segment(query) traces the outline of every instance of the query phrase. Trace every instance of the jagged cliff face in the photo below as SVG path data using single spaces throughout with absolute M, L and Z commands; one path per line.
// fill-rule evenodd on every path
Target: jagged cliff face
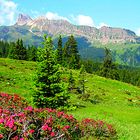
M 46 34 L 53 36 L 53 41 L 55 46 L 57 46 L 58 37 L 57 36 L 61 34 L 63 38 L 64 45 L 68 38 L 68 36 L 72 34 L 75 35 L 78 45 L 78 49 L 82 59 L 93 59 L 97 61 L 102 61 L 104 57 L 104 47 L 108 47 L 108 48 L 112 49 L 113 54 L 114 58 L 113 59 L 120 63 L 125 64 L 132 65 L 132 66 L 140 64 L 140 37 L 136 35 L 133 31 L 128 30 L 119 28 L 105 27 L 105 26 L 98 29 L 94 27 L 86 26 L 77 26 L 72 24 L 65 20 L 48 20 L 46 17 L 42 16 L 35 19 L 31 19 L 30 17 L 26 15 L 20 14 L 15 25 L 11 26 L 0 26 L 0 40 L 11 41 L 15 41 L 21 37 L 25 45 L 31 45 L 31 44 L 37 47 L 42 45 L 43 39 L 43 35 Z M 137 42 L 134 45 L 133 42 Z M 120 54 L 120 50 L 122 50 L 121 52 Z M 107 44 L 110 43 L 112 44 Z
M 34 34 L 34 35 L 41 36 L 45 33 L 47 33 L 54 36 L 60 34 L 65 35 L 67 36 L 72 34 L 78 36 L 87 38 L 90 42 L 98 41 L 99 42 L 104 44 L 109 43 L 118 43 L 133 42 L 137 42 L 138 38 L 135 33 L 129 30 L 118 28 L 107 27 L 105 26 L 98 29 L 94 27 L 84 26 L 77 26 L 72 24 L 65 20 L 48 20 L 46 17 L 42 16 L 35 19 L 32 19 L 28 16 L 20 14 L 18 19 L 16 25 L 23 26 L 28 26 L 30 32 Z
M 17 21 L 17 23 L 15 24 L 22 26 L 26 24 L 31 21 L 33 20 L 27 15 L 19 14 Z

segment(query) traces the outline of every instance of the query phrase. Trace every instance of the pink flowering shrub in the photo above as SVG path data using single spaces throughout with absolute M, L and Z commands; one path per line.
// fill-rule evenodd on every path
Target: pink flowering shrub
M 28 106 L 28 105 L 26 101 L 26 100 L 15 94 L 12 95 L 4 93 L 0 93 L 0 109 L 2 106 L 3 109 L 12 112 L 10 113 L 15 112 L 13 113 L 21 111 L 22 109 Z
M 98 138 L 115 138 L 113 139 L 117 138 L 116 131 L 112 126 L 111 124 L 107 124 L 107 123 L 101 120 L 99 120 L 95 121 L 94 119 L 86 118 L 87 119 L 83 119 L 80 124 L 81 129 L 82 131 L 82 135 L 88 137 L 92 136 Z
M 65 114 L 65 113 L 61 111 L 61 112 L 54 109 L 45 108 L 43 109 L 36 109 L 30 106 L 27 106 L 27 104 L 24 99 L 23 99 L 17 95 L 9 95 L 4 93 L 0 93 L 0 139 L 5 140 L 20 140 L 47 139 L 78 139 L 81 137 L 87 137 L 94 136 L 98 138 L 99 136 L 106 138 L 112 137 L 116 135 L 116 131 L 113 129 L 112 125 L 109 125 L 101 121 L 95 121 L 91 119 L 86 119 L 81 122 L 79 122 L 71 115 Z

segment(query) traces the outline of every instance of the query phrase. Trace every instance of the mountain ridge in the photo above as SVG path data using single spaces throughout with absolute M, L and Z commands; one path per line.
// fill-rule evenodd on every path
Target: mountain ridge
M 74 35 L 78 45 L 79 54 L 80 54 L 82 59 L 90 59 L 98 61 L 102 61 L 104 57 L 104 48 L 106 47 L 110 49 L 111 49 L 113 56 L 113 60 L 120 63 L 120 64 L 127 65 L 136 66 L 140 66 L 140 37 L 136 35 L 133 31 L 127 29 L 108 27 L 104 26 L 98 29 L 94 27 L 86 26 L 82 26 L 74 25 L 65 20 L 50 20 L 43 16 L 38 17 L 34 19 L 33 19 L 27 15 L 19 15 L 19 17 L 14 25 L 10 26 L 0 26 L 0 40 L 12 42 L 14 42 L 18 39 L 21 38 L 26 46 L 31 45 L 38 47 L 38 46 L 42 46 L 41 42 L 43 42 L 43 38 L 44 34 L 51 35 L 54 43 L 54 46 L 57 46 L 58 38 L 58 37 L 61 33 L 63 44 L 64 45 L 69 37 L 72 33 Z
M 39 36 L 43 36 L 44 32 L 48 33 L 50 35 L 55 36 L 59 35 L 59 34 L 68 36 L 72 34 L 76 36 L 84 37 L 88 39 L 91 42 L 99 42 L 103 44 L 112 43 L 127 43 L 125 42 L 139 43 L 140 41 L 139 37 L 132 31 L 127 29 L 117 28 L 110 27 L 104 26 L 98 29 L 99 28 L 87 26 L 81 25 L 83 26 L 75 25 L 74 25 L 69 22 L 65 20 L 50 20 L 46 18 L 48 17 L 42 16 L 38 17 L 34 19 L 30 18 L 28 15 L 24 15 L 20 14 L 15 25 L 18 26 L 26 26 L 30 29 L 28 30 L 35 35 Z

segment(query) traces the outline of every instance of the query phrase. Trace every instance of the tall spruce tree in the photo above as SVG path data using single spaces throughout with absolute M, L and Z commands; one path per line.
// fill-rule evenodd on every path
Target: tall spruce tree
M 23 40 L 21 39 L 19 43 L 20 44 L 16 44 L 19 45 L 19 49 L 18 58 L 20 60 L 26 60 L 27 58 L 27 52 L 26 48 L 23 44 Z
M 69 98 L 69 96 L 67 92 L 65 92 L 65 90 L 61 81 L 60 76 L 61 74 L 59 68 L 59 64 L 57 64 L 56 57 L 53 49 L 53 45 L 51 37 L 48 37 L 48 39 L 45 35 L 44 40 L 44 47 L 40 56 L 38 57 L 41 57 L 41 62 L 38 62 L 38 66 L 37 73 L 35 80 L 35 87 L 36 85 L 34 96 L 33 94 L 34 100 L 34 102 L 36 106 L 41 107 L 57 108 L 62 106 L 66 106 Z
M 116 79 L 116 80 L 119 79 L 119 74 L 118 73 L 116 64 L 113 62 L 111 52 L 108 48 L 105 48 L 105 56 L 103 64 L 101 67 L 100 71 L 100 75 L 107 78 Z
M 64 46 L 63 51 L 63 66 L 68 67 L 69 63 L 69 59 L 68 61 L 69 57 L 69 47 L 68 49 L 69 45 L 69 42 L 67 41 Z
M 72 35 L 67 39 L 69 40 L 65 43 L 64 50 L 64 59 L 67 63 L 70 69 L 71 68 L 76 69 L 80 67 L 80 56 L 78 50 L 78 46 L 76 41 L 73 35 Z
M 57 48 L 57 62 L 60 64 L 62 64 L 63 57 L 63 53 L 62 42 L 62 38 L 60 34 L 58 41 Z

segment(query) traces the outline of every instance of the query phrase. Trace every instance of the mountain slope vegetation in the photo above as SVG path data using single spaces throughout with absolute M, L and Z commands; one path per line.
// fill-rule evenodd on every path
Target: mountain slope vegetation
M 85 93 L 86 96 L 82 96 L 76 91 L 72 91 L 70 94 L 71 98 L 69 100 L 73 106 L 73 109 L 67 112 L 73 114 L 76 118 L 80 120 L 87 117 L 94 118 L 101 120 L 104 120 L 114 125 L 117 130 L 118 134 L 118 138 L 122 140 L 124 139 L 131 140 L 140 140 L 140 125 L 139 121 L 140 111 L 140 89 L 134 86 L 114 80 L 103 78 L 93 74 L 86 74 Z M 26 99 L 31 105 L 33 104 L 32 99 L 32 92 L 34 87 L 34 83 L 33 79 L 36 68 L 36 62 L 31 62 L 20 60 L 15 60 L 4 58 L 0 58 L 0 91 L 7 93 L 16 93 L 20 95 Z M 70 71 L 71 70 L 64 68 L 64 72 L 62 78 L 68 85 L 68 76 Z M 79 86 L 78 85 L 78 80 L 79 70 L 72 70 L 73 76 L 75 80 L 75 85 Z

